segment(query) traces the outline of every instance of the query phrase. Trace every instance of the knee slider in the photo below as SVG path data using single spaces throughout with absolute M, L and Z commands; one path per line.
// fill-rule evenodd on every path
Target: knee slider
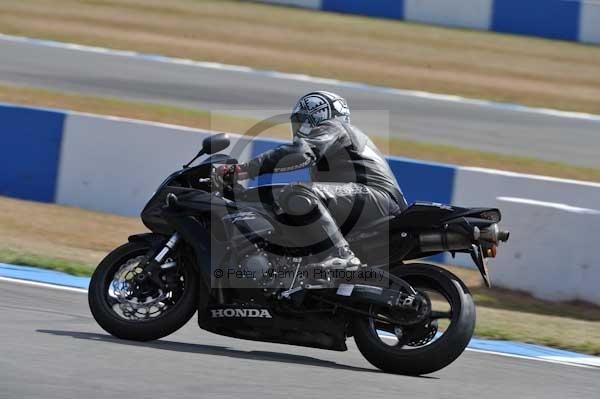
M 279 198 L 279 204 L 285 213 L 292 216 L 302 216 L 307 215 L 313 211 L 317 206 L 318 199 L 311 189 L 301 184 L 290 184 L 283 189 Z

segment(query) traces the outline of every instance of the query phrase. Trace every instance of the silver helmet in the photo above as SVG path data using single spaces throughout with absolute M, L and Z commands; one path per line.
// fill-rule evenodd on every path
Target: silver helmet
M 333 119 L 340 119 L 346 122 L 350 122 L 350 111 L 345 99 L 334 93 L 323 91 L 315 91 L 307 94 L 301 97 L 296 104 L 290 117 L 293 135 L 308 135 L 313 128 L 325 121 Z

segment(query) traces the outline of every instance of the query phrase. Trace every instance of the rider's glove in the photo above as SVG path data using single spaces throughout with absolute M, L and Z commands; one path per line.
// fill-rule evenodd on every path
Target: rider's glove
M 221 177 L 225 178 L 234 175 L 239 180 L 248 179 L 248 174 L 243 164 L 231 164 L 229 165 L 221 165 L 217 166 L 216 170 L 216 174 Z

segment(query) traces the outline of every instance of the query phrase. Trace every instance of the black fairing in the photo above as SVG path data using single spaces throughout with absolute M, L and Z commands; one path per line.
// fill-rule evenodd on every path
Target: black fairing
M 415 202 L 399 214 L 377 220 L 352 232 L 347 238 L 357 256 L 368 264 L 391 264 L 400 262 L 404 260 L 416 259 L 437 254 L 441 252 L 421 252 L 418 245 L 418 234 L 423 231 L 444 230 L 447 224 L 462 223 L 466 220 L 474 226 L 485 227 L 496 222 L 491 220 L 480 218 L 482 213 L 493 211 L 500 213 L 496 208 L 465 208 L 430 202 Z
M 406 230 L 410 230 L 414 229 L 419 230 L 435 228 L 440 228 L 445 224 L 459 218 L 466 218 L 481 219 L 483 223 L 494 223 L 500 221 L 500 213 L 498 209 L 492 208 L 464 208 L 442 204 L 429 202 L 415 202 L 402 212 L 394 217 L 392 224 Z M 498 220 L 492 220 L 481 217 L 487 212 L 497 212 L 498 216 Z
M 171 234 L 175 231 L 166 221 L 163 215 L 163 211 L 166 204 L 166 198 L 168 194 L 175 194 L 180 200 L 194 202 L 198 201 L 199 206 L 203 202 L 207 205 L 217 205 L 219 200 L 215 199 L 199 201 L 199 196 L 210 193 L 210 186 L 204 183 L 199 183 L 199 179 L 209 177 L 211 172 L 212 165 L 215 163 L 224 164 L 237 163 L 237 160 L 224 154 L 216 154 L 209 157 L 196 166 L 182 169 L 173 173 L 165 179 L 143 209 L 141 213 L 141 218 L 144 225 L 154 232 L 162 234 Z M 210 206 L 206 206 L 204 212 L 211 212 Z
M 345 315 L 341 313 L 334 314 L 330 312 L 318 313 L 296 313 L 288 311 L 279 311 L 268 303 L 256 303 L 252 305 L 243 305 L 229 304 L 225 306 L 215 304 L 199 310 L 198 317 L 199 326 L 203 329 L 218 334 L 236 338 L 295 345 L 340 351 L 348 350 L 345 343 L 346 335 L 346 328 L 348 321 Z M 237 307 L 248 309 L 254 308 L 267 309 L 272 318 L 211 318 L 211 311 L 215 309 L 224 308 L 232 309 Z

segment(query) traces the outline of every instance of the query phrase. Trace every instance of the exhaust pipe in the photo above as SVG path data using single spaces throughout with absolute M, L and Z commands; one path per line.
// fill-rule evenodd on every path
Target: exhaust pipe
M 483 241 L 489 243 L 496 244 L 507 241 L 510 235 L 509 231 L 500 231 L 497 224 L 493 224 L 487 228 L 480 229 L 475 226 L 472 238 L 463 233 L 448 231 L 432 231 L 419 234 L 419 244 L 421 251 L 426 252 L 453 251 L 471 249 L 473 243 Z
M 500 242 L 505 242 L 508 240 L 510 233 L 507 231 L 503 231 L 499 230 L 498 224 L 494 224 L 486 228 L 480 230 L 479 237 L 484 240 L 496 244 Z
M 498 234 L 498 240 L 502 242 L 507 242 L 509 238 L 510 234 L 510 232 L 506 231 L 499 231 Z
M 419 243 L 421 251 L 426 252 L 434 252 L 445 251 L 462 250 L 471 248 L 472 242 L 471 238 L 459 233 L 453 232 L 428 232 L 419 234 Z

